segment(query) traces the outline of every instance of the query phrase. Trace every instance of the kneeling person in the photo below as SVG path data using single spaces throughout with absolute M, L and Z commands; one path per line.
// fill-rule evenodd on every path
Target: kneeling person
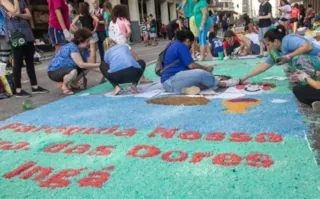
M 106 38 L 104 42 L 104 48 L 105 52 L 104 57 L 104 62 L 101 62 L 100 69 L 105 78 L 107 78 L 114 87 L 114 95 L 117 95 L 121 90 L 119 84 L 128 83 L 132 83 L 131 89 L 134 93 L 138 93 L 137 86 L 140 79 L 143 74 L 146 65 L 145 61 L 137 59 L 139 57 L 135 57 L 131 53 L 127 45 L 121 44 L 117 45 L 111 38 Z
M 195 63 L 193 59 L 189 50 L 194 40 L 194 35 L 189 31 L 178 31 L 176 34 L 177 40 L 172 43 L 167 49 L 164 55 L 164 67 L 172 65 L 162 72 L 161 78 L 161 82 L 164 89 L 168 92 L 174 92 L 192 95 L 199 93 L 201 89 L 216 87 L 216 86 L 223 87 L 227 87 L 237 85 L 240 81 L 236 79 L 230 79 L 226 81 L 218 81 L 212 73 L 214 67 L 210 66 L 205 66 Z
M 51 80 L 57 82 L 63 82 L 61 87 L 63 94 L 67 95 L 71 95 L 75 93 L 71 89 L 76 87 L 78 82 L 84 75 L 87 71 L 84 69 L 98 69 L 99 65 L 98 63 L 89 63 L 93 61 L 88 61 L 89 56 L 90 58 L 90 53 L 88 48 L 90 43 L 90 38 L 92 37 L 92 33 L 86 29 L 80 29 L 74 33 L 74 39 L 69 43 L 63 46 L 54 57 L 50 63 L 48 69 L 48 75 Z

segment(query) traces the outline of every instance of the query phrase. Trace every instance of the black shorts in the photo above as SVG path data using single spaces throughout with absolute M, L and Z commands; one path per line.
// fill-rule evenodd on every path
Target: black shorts
M 227 52 L 228 57 L 230 55 L 231 55 L 234 50 L 235 49 L 239 47 L 240 47 L 240 43 L 238 42 L 234 42 L 233 46 L 228 46 L 226 50 Z
M 298 18 L 291 18 L 290 21 L 290 23 L 293 23 L 298 22 Z
M 285 22 L 287 22 L 289 20 L 285 18 L 281 18 L 280 21 Z
M 79 76 L 85 69 L 77 68 L 62 68 L 60 69 L 59 69 L 55 71 L 49 71 L 48 74 L 49 77 L 52 81 L 57 82 L 63 82 L 63 79 L 65 75 L 69 74 L 72 70 L 76 69 L 78 73 Z

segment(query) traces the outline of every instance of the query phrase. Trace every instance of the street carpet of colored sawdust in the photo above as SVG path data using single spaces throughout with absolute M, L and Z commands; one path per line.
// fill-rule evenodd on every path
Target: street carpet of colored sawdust
M 223 99 L 213 99 L 204 106 L 167 106 L 146 103 L 146 99 L 131 97 L 106 97 L 101 95 L 79 96 L 71 96 L 13 117 L 0 123 L 0 181 L 0 198 L 8 199 L 33 198 L 118 198 L 156 198 L 185 199 L 230 198 L 275 199 L 294 198 L 320 199 L 320 168 L 315 162 L 315 155 L 310 148 L 305 136 L 307 130 L 289 87 L 288 81 L 276 81 L 264 80 L 265 77 L 285 75 L 280 66 L 275 66 L 266 72 L 249 80 L 251 82 L 267 82 L 276 86 L 258 95 L 248 95 L 242 98 L 229 100 L 230 103 L 247 103 L 244 107 L 245 113 L 224 113 L 226 107 Z M 258 60 L 231 60 L 223 62 L 214 61 L 215 67 L 214 74 L 240 77 L 253 68 Z M 100 93 L 112 90 L 110 83 L 104 83 L 81 93 Z M 154 66 L 146 68 L 146 76 L 151 79 L 159 79 L 153 74 Z M 31 174 L 38 167 L 46 168 L 47 174 L 39 177 L 39 173 Z M 27 163 L 32 166 L 29 170 L 14 170 Z M 275 99 L 284 101 L 286 103 L 272 103 Z M 269 140 L 264 135 L 271 135 Z M 206 156 L 199 159 L 199 154 Z M 155 133 L 163 131 L 165 134 Z M 255 103 L 252 107 L 249 103 Z

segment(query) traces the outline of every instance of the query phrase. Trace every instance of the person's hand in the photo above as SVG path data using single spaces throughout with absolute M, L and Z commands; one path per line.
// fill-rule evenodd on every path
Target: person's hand
M 296 73 L 292 75 L 289 77 L 290 82 L 292 83 L 296 83 L 300 81 L 297 74 Z
M 14 14 L 9 12 L 6 14 L 10 17 L 8 18 L 14 18 L 19 16 L 19 14 Z
M 199 30 L 200 30 L 201 33 L 204 29 L 204 26 L 200 26 Z
M 227 60 L 230 59 L 229 56 L 227 56 L 223 58 L 225 59 L 223 60 Z
M 310 76 L 303 71 L 299 70 L 296 74 L 297 77 L 299 81 L 304 81 L 308 78 L 310 78 Z
M 73 38 L 73 35 L 66 29 L 64 29 L 63 32 L 65 39 L 70 42 Z
M 259 20 L 260 20 L 260 16 L 257 16 L 256 19 Z
M 213 72 L 214 68 L 211 66 L 207 66 L 207 71 L 211 73 Z
M 282 56 L 278 59 L 281 60 L 277 63 L 275 64 L 279 65 L 282 65 L 290 61 L 291 59 L 292 58 L 288 55 L 284 55 L 286 56 Z
M 244 78 L 240 78 L 239 81 L 239 85 L 241 85 L 247 80 Z

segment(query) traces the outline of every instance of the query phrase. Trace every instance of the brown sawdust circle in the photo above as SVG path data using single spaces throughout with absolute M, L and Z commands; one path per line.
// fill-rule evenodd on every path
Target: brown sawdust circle
M 167 96 L 169 97 L 157 98 L 156 98 L 148 100 L 147 101 L 148 104 L 152 104 L 167 105 L 175 106 L 176 105 L 193 106 L 204 105 L 208 104 L 210 101 L 210 100 L 204 97 L 195 97 L 177 96 Z

